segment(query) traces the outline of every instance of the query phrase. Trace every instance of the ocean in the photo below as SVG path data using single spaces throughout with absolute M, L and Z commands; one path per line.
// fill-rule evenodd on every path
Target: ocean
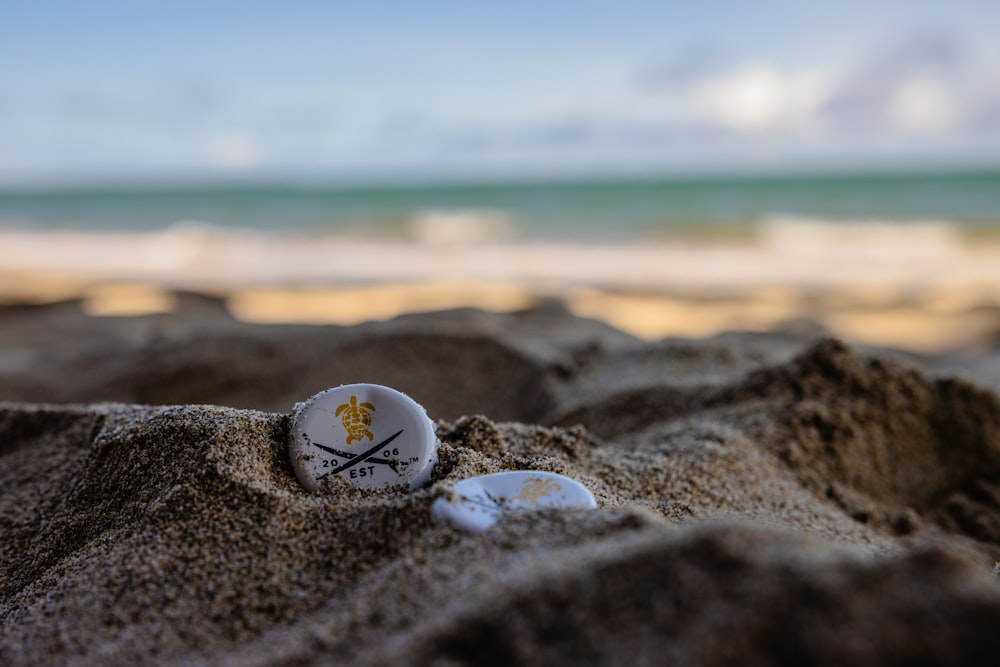
M 907 224 L 934 222 L 986 233 L 1000 229 L 1000 169 L 941 172 L 864 172 L 582 179 L 359 185 L 261 183 L 0 189 L 0 230 L 35 231 L 67 230 L 112 232 L 161 231 L 177 226 L 276 233 L 336 235 L 385 239 L 459 240 L 508 239 L 590 242 L 615 242 L 662 238 L 674 235 L 735 237 L 768 221 L 794 219 L 835 224 L 872 222 Z

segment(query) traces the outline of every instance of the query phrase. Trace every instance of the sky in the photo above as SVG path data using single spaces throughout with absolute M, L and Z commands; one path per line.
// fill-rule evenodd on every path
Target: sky
M 991 0 L 689 1 L 463 2 L 192 2 L 65 2 L 6 0 L 0 23 L 0 185 L 143 179 L 256 178 L 370 178 L 442 174 L 468 176 L 765 169 L 842 166 L 953 167 L 1000 164 L 1000 3 Z

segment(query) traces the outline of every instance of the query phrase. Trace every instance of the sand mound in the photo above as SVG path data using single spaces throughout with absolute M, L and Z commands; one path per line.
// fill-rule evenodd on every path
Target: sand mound
M 817 489 L 822 489 L 860 521 L 886 520 L 902 533 L 911 530 L 913 509 L 951 529 L 1000 547 L 1000 408 L 997 395 L 957 379 L 930 380 L 922 372 L 878 358 L 863 360 L 841 344 L 831 341 L 810 350 L 790 368 L 761 373 L 747 383 L 783 395 L 783 404 L 772 427 L 764 427 L 761 435 L 778 444 L 778 454 Z M 894 517 L 884 516 L 887 507 L 899 513 Z M 1000 549 L 990 550 L 1000 558 Z
M 47 402 L 117 402 L 151 404 L 215 404 L 277 412 L 288 411 L 297 401 L 337 384 L 364 381 L 388 385 L 421 398 L 422 404 L 436 417 L 453 419 L 466 414 L 483 413 L 499 420 L 540 421 L 554 406 L 552 382 L 574 357 L 591 350 L 639 343 L 636 339 L 596 322 L 570 317 L 558 304 L 507 316 L 466 309 L 429 316 L 414 316 L 350 327 L 240 324 L 221 313 L 137 318 L 86 318 L 74 302 L 45 307 L 0 308 L 0 318 L 11 325 L 0 331 L 0 400 Z
M 353 329 L 254 329 L 241 339 L 233 325 L 198 333 L 200 352 L 184 351 L 192 331 L 134 336 L 123 357 L 148 353 L 152 375 L 209 379 L 188 389 L 240 392 L 253 375 L 236 362 L 261 340 L 317 383 L 319 358 L 376 376 L 346 380 L 395 379 L 439 419 L 440 459 L 430 486 L 412 494 L 338 487 L 330 494 L 308 494 L 294 479 L 286 457 L 288 414 L 199 405 L 0 403 L 0 661 L 4 664 L 442 664 L 558 664 L 574 659 L 590 664 L 992 663 L 1000 659 L 1000 589 L 990 572 L 1000 552 L 1000 398 L 963 381 L 935 379 L 897 361 L 859 354 L 841 343 L 736 336 L 645 344 L 586 323 L 556 343 L 541 331 L 578 322 L 545 309 L 509 318 L 466 312 Z M 504 520 L 485 534 L 467 535 L 433 521 L 427 508 L 451 483 L 479 473 L 536 468 L 572 475 L 593 490 L 600 507 L 592 511 L 527 513 Z M 479 406 L 483 415 L 438 413 L 430 406 Z M 142 373 L 118 377 L 117 391 L 139 391 Z M 184 353 L 200 358 L 200 373 L 185 373 Z M 304 380 L 291 371 L 276 381 L 288 390 Z M 258 371 L 275 362 L 251 357 L 247 366 Z
M 499 577 L 498 590 L 477 593 L 468 604 L 449 610 L 410 631 L 402 648 L 389 654 L 395 660 L 425 664 L 446 658 L 465 664 L 663 664 L 792 664 L 845 665 L 985 663 L 1000 655 L 1000 644 L 988 619 L 996 618 L 996 597 L 975 589 L 978 585 L 955 562 L 936 554 L 918 554 L 888 561 L 865 560 L 775 532 L 739 527 L 706 526 L 697 530 L 674 531 L 647 526 L 593 539 L 588 549 L 552 548 L 545 563 L 534 563 L 529 576 Z
M 958 379 L 931 379 L 917 369 L 884 358 L 860 356 L 838 341 L 828 340 L 816 344 L 789 363 L 754 371 L 729 384 L 712 383 L 699 386 L 665 386 L 629 390 L 574 408 L 557 418 L 555 423 L 579 423 L 602 438 L 621 440 L 623 435 L 662 427 L 664 423 L 696 420 L 711 416 L 748 436 L 780 460 L 804 486 L 836 503 L 858 522 L 901 534 L 912 532 L 923 516 L 948 530 L 988 544 L 992 556 L 1000 559 L 1000 400 L 997 395 Z

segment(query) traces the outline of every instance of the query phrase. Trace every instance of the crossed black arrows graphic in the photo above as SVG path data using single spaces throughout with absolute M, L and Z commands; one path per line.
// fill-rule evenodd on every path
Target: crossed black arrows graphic
M 397 461 L 371 456 L 389 444 L 404 432 L 404 428 L 397 432 L 364 452 L 357 455 L 314 442 L 310 441 L 313 446 L 340 457 L 349 459 L 348 461 L 336 468 L 317 477 L 317 481 L 321 480 L 330 475 L 339 473 L 363 462 L 369 462 L 387 465 L 398 474 Z

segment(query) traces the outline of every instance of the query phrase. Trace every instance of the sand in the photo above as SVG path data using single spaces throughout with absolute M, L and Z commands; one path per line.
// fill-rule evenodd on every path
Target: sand
M 528 309 L 541 297 L 560 300 L 576 316 L 600 319 L 647 341 L 669 336 L 703 337 L 726 330 L 765 331 L 806 320 L 841 338 L 865 344 L 903 348 L 925 354 L 994 345 L 1000 338 L 1000 238 L 943 221 L 823 221 L 779 217 L 740 226 L 740 234 L 716 237 L 681 233 L 600 243 L 572 240 L 462 236 L 458 228 L 428 238 L 400 239 L 327 233 L 280 233 L 179 224 L 164 230 L 143 232 L 0 229 L 0 303 L 48 303 L 79 298 L 88 314 L 104 316 L 164 313 L 179 307 L 176 291 L 217 295 L 236 318 L 250 323 L 301 323 L 351 325 L 406 313 L 469 307 L 505 311 Z
M 991 386 L 992 371 L 956 378 L 968 358 L 919 357 L 845 344 L 816 329 L 645 341 L 551 303 L 507 315 L 464 309 L 350 326 L 263 325 L 234 321 L 218 299 L 176 293 L 176 312 L 140 318 L 89 318 L 77 302 L 5 308 L 0 315 L 0 663 L 7 665 L 94 664 L 646 664 L 995 664 L 1000 658 L 1000 583 L 992 571 L 1000 555 L 1000 399 Z M 285 453 L 293 403 L 330 386 L 355 381 L 387 383 L 419 401 L 437 423 L 441 457 L 429 486 L 414 493 L 337 488 L 333 493 L 309 493 L 296 483 Z M 483 534 L 466 534 L 431 519 L 428 505 L 454 482 L 479 473 L 535 468 L 571 475 L 593 491 L 599 509 L 513 514 Z

